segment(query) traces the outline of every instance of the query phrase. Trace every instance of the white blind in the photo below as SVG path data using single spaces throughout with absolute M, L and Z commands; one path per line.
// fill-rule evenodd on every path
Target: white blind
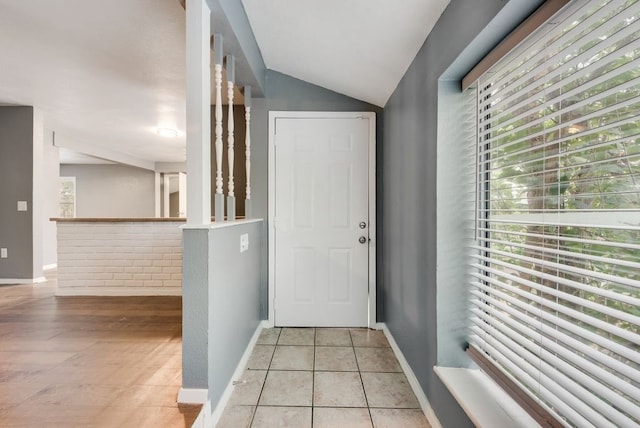
M 472 287 L 470 343 L 566 426 L 640 426 L 640 5 L 639 1 L 597 0 L 573 2 L 479 79 L 477 86 L 478 99 L 477 224 L 471 264 Z

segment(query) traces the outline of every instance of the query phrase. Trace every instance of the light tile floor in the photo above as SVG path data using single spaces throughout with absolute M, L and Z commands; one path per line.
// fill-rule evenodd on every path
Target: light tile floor
M 430 427 L 394 354 L 382 332 L 366 329 L 291 328 L 264 329 L 253 350 L 243 377 L 238 382 L 230 400 L 218 424 L 217 428 L 279 428 L 284 427 L 307 428 L 341 428 L 380 427 L 426 428 Z

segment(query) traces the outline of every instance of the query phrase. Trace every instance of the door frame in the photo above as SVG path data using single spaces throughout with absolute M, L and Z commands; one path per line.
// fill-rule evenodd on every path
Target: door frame
M 368 171 L 368 205 L 369 225 L 368 282 L 368 328 L 376 328 L 376 305 L 377 301 L 376 288 L 376 159 L 376 114 L 372 112 L 329 112 L 307 111 L 269 111 L 268 133 L 268 323 L 271 328 L 275 325 L 275 223 L 275 139 L 276 123 L 277 119 L 293 119 L 297 118 L 308 119 L 330 118 L 343 119 L 348 118 L 369 120 Z

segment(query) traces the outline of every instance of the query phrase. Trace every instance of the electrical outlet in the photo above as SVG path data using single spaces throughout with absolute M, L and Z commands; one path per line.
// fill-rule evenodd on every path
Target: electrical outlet
M 240 252 L 244 252 L 248 250 L 249 246 L 249 238 L 248 234 L 242 234 L 240 237 Z
M 7 248 L 0 248 L 0 258 L 7 258 L 8 256 L 8 252 Z
M 27 211 L 28 209 L 27 201 L 18 201 L 17 204 L 17 210 L 20 211 Z

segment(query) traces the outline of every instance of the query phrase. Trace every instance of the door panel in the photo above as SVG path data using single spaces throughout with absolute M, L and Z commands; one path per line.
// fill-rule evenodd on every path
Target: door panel
M 276 122 L 275 157 L 275 324 L 281 326 L 368 326 L 368 226 L 369 199 L 368 170 L 369 124 L 367 120 L 356 118 L 278 118 Z M 361 235 L 367 238 L 364 244 L 357 241 Z M 367 224 L 365 229 L 358 228 L 361 221 Z

